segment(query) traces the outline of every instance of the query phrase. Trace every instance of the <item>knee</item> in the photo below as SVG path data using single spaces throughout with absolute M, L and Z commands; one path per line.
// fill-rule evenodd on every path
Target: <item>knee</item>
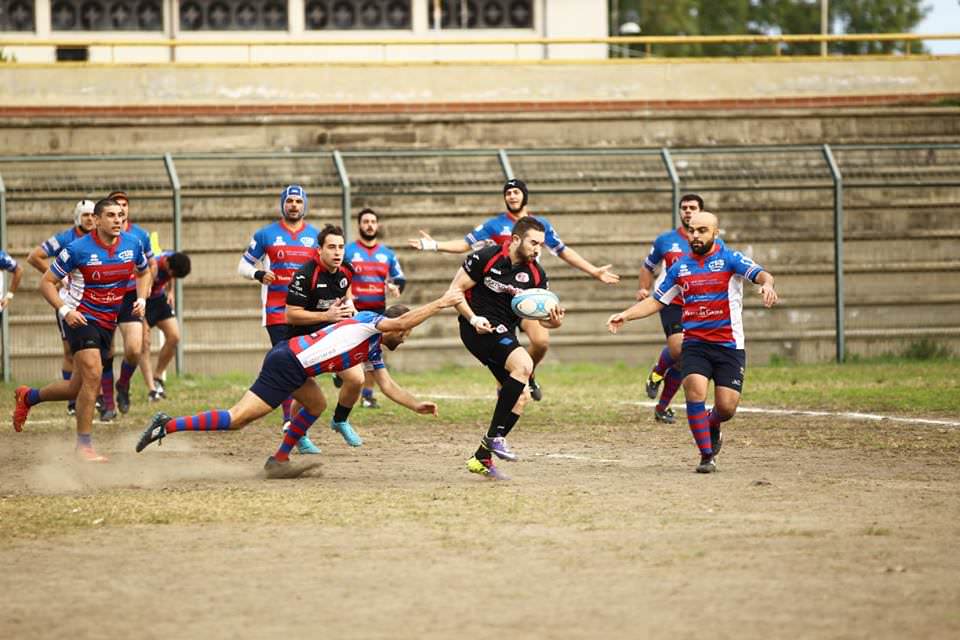
M 180 337 L 178 333 L 173 333 L 165 337 L 165 345 L 176 346 L 180 341 Z
M 319 416 L 326 410 L 326 402 L 324 398 L 320 397 L 321 398 L 312 399 L 306 404 L 304 404 L 304 408 L 313 416 Z

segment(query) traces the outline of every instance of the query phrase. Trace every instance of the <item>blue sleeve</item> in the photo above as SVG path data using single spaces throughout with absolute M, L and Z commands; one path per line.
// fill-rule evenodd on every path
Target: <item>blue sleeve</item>
M 566 247 L 563 241 L 559 237 L 550 223 L 543 218 L 537 218 L 540 222 L 544 224 L 545 230 L 545 243 L 546 245 L 553 255 L 557 255 L 563 251 Z
M 252 265 L 254 265 L 261 260 L 265 252 L 266 244 L 264 237 L 264 230 L 262 229 L 256 232 L 252 237 L 247 249 L 243 254 L 243 258 Z
M 61 232 L 52 236 L 42 243 L 41 247 L 46 257 L 49 258 L 54 256 L 71 241 L 65 237 L 68 232 L 72 235 L 72 229 L 65 232 Z
M 678 259 L 666 272 L 663 280 L 653 293 L 653 297 L 659 302 L 666 305 L 671 303 L 676 296 L 680 294 L 680 288 L 676 281 L 676 278 L 679 271 L 679 265 L 683 262 Z
M 71 250 L 72 244 L 61 250 L 56 259 L 51 263 L 50 268 L 51 272 L 59 278 L 64 278 L 77 267 L 75 251 Z
M 138 272 L 143 272 L 148 268 L 149 264 L 147 254 L 144 250 L 142 243 L 138 243 L 140 251 L 135 252 L 135 267 Z M 152 257 L 152 251 L 151 254 Z
M 497 218 L 491 218 L 476 227 L 475 227 L 473 231 L 467 234 L 464 239 L 471 247 L 478 244 L 492 239 L 495 232 L 495 227 L 494 223 Z
M 137 229 L 138 235 L 146 260 L 154 259 L 155 257 L 152 250 L 152 245 L 149 234 L 146 230 L 138 226 Z
M 402 280 L 405 280 L 405 276 L 402 270 L 398 259 L 393 251 L 390 251 L 388 263 L 389 265 L 389 276 L 394 282 Z
M 648 255 L 644 261 L 644 266 L 651 272 L 655 271 L 657 267 L 663 259 L 663 253 L 660 240 L 662 236 L 659 236 L 654 242 Z
M 7 271 L 14 272 L 18 267 L 17 262 L 4 251 L 0 251 L 0 268 Z
M 752 282 L 756 282 L 757 276 L 764 270 L 761 266 L 756 264 L 753 260 L 747 257 L 738 251 L 736 252 L 725 251 L 728 259 L 734 271 L 738 274 Z

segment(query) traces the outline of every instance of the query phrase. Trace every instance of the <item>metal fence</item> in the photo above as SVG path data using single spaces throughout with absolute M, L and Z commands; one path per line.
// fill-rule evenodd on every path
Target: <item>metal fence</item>
M 768 192 L 821 192 L 832 195 L 832 228 L 836 361 L 845 360 L 844 299 L 844 189 L 871 189 L 960 187 L 960 144 L 870 145 L 804 145 L 697 148 L 572 149 L 510 149 L 375 151 L 338 150 L 318 152 L 173 154 L 110 156 L 0 156 L 0 248 L 6 248 L 9 203 L 62 199 L 65 194 L 106 193 L 119 185 L 153 199 L 160 212 L 156 220 L 172 230 L 173 250 L 182 250 L 184 199 L 257 196 L 281 183 L 302 182 L 312 197 L 339 210 L 349 243 L 352 204 L 354 197 L 456 196 L 487 193 L 500 188 L 504 179 L 519 176 L 536 185 L 537 194 L 669 194 L 675 226 L 681 190 Z M 11 377 L 8 314 L 3 314 L 2 339 L 4 381 Z M 182 282 L 176 281 L 177 317 L 182 319 Z M 178 344 L 176 360 L 178 372 L 184 371 L 184 345 Z

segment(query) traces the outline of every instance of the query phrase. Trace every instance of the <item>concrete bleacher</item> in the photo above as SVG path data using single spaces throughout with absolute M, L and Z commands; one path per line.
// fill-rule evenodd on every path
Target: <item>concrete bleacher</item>
M 957 350 L 960 340 L 960 261 L 953 250 L 960 235 L 960 153 L 953 151 L 839 151 L 835 153 L 846 174 L 844 242 L 847 348 L 853 354 L 870 355 L 899 351 L 912 342 L 930 337 Z M 832 180 L 819 152 L 701 153 L 672 149 L 684 190 L 698 191 L 720 217 L 726 243 L 748 253 L 776 275 L 782 303 L 772 310 L 763 309 L 748 287 L 744 315 L 750 360 L 759 364 L 777 356 L 805 361 L 831 359 L 834 354 L 834 292 Z M 611 262 L 624 279 L 619 286 L 605 286 L 549 255 L 542 262 L 569 313 L 565 326 L 552 334 L 552 362 L 603 359 L 643 362 L 653 359 L 663 338 L 656 318 L 635 322 L 619 337 L 605 334 L 606 316 L 632 303 L 638 270 L 653 238 L 670 226 L 671 190 L 657 151 L 612 156 L 585 156 L 572 153 L 510 155 L 513 172 L 530 183 L 532 211 L 548 217 L 564 240 L 596 265 Z M 252 156 L 230 158 L 207 156 L 176 161 L 183 188 L 183 248 L 193 256 L 194 272 L 184 284 L 186 370 L 196 374 L 256 369 L 269 343 L 259 324 L 259 286 L 239 278 L 235 266 L 253 231 L 277 217 L 279 188 L 286 182 L 301 181 L 309 191 L 311 223 L 340 222 L 340 186 L 330 157 L 268 159 Z M 428 153 L 345 158 L 353 189 L 353 212 L 370 205 L 382 214 L 386 243 L 396 249 L 410 282 L 402 301 L 419 305 L 442 292 L 461 263 L 457 256 L 407 250 L 405 242 L 423 228 L 439 239 L 461 238 L 471 227 L 502 209 L 502 172 L 493 148 L 486 154 L 439 158 Z M 67 223 L 73 201 L 124 186 L 131 194 L 134 221 L 159 233 L 164 248 L 172 245 L 171 201 L 162 163 L 131 160 L 120 163 L 33 163 L 1 166 L 8 191 L 8 250 L 17 258 Z M 37 295 L 18 295 L 10 317 L 13 373 L 19 380 L 44 379 L 56 374 L 60 350 L 51 310 Z M 416 368 L 456 362 L 472 363 L 461 347 L 452 311 L 423 326 L 392 360 L 399 367 Z M 23 291 L 35 288 L 39 275 L 28 266 Z M 104 175 L 131 176 L 118 185 Z

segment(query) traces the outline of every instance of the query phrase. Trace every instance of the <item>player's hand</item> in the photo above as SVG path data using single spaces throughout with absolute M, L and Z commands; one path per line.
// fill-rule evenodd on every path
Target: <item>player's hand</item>
M 134 316 L 138 317 L 143 318 L 145 314 L 145 308 L 146 302 L 144 298 L 137 298 L 133 305 L 132 309 Z
M 401 293 L 400 288 L 396 284 L 390 283 L 386 283 L 386 287 L 390 295 L 394 297 L 400 297 Z
M 73 328 L 77 328 L 81 326 L 86 326 L 88 323 L 85 317 L 77 311 L 73 310 L 68 313 L 64 318 L 64 320 L 69 326 Z
M 6 309 L 9 304 L 10 300 L 9 298 L 5 297 L 0 297 L 0 311 L 2 311 Z
M 335 322 L 352 317 L 355 311 L 351 300 L 340 298 L 328 309 L 329 320 Z
M 420 402 L 415 405 L 414 411 L 419 414 L 438 416 L 438 405 L 433 402 Z
M 265 270 L 262 281 L 263 284 L 271 284 L 277 280 L 277 275 L 270 270 Z
M 635 297 L 637 301 L 642 301 L 650 296 L 650 290 L 643 288 L 637 290 Z
M 768 285 L 762 285 L 759 290 L 761 296 L 765 307 L 769 308 L 778 302 L 778 294 L 772 286 Z
M 412 248 L 422 251 L 438 251 L 438 243 L 426 232 L 420 229 L 419 231 L 421 238 L 414 238 L 408 239 L 408 245 Z
M 175 307 L 175 294 L 173 291 L 169 291 L 166 296 L 166 300 L 170 307 L 173 308 Z
M 607 264 L 598 268 L 594 275 L 595 278 L 606 284 L 617 284 L 620 280 L 620 276 L 612 272 L 612 264 Z
M 455 306 L 465 301 L 463 292 L 458 289 L 448 289 L 439 300 L 441 308 L 446 308 Z
M 619 330 L 625 323 L 624 314 L 621 312 L 610 316 L 607 322 L 607 326 L 609 333 L 616 334 Z
M 474 328 L 478 334 L 483 334 L 492 333 L 494 329 L 488 319 L 482 316 L 477 315 L 470 319 L 470 323 Z
M 550 314 L 548 318 L 540 321 L 540 324 L 546 328 L 555 329 L 560 328 L 561 325 L 565 316 L 565 309 L 556 305 L 550 310 Z

